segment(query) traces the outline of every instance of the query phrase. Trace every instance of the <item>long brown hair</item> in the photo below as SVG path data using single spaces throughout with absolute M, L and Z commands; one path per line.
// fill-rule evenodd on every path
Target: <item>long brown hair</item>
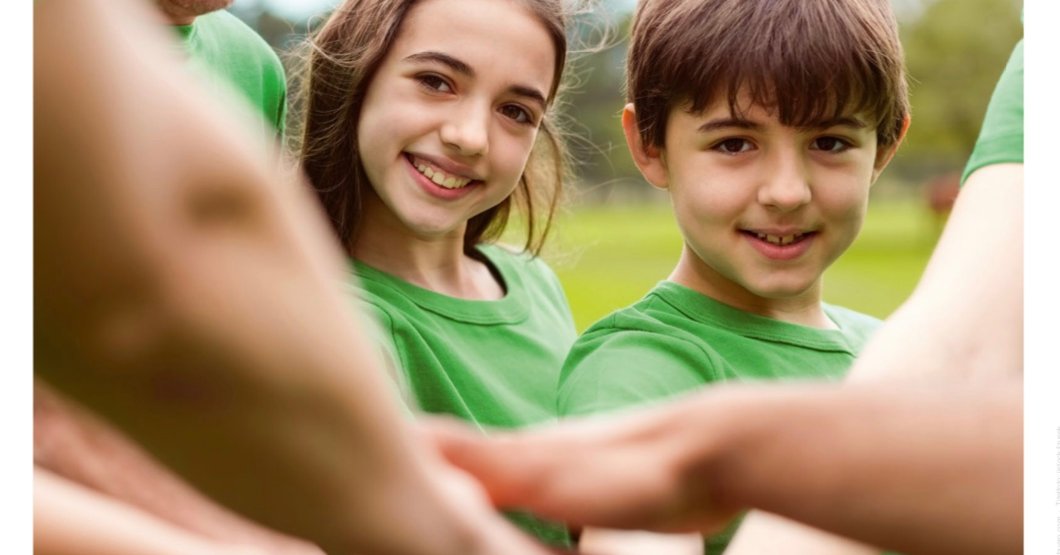
M 416 0 L 346 0 L 330 16 L 308 43 L 307 59 L 303 65 L 299 98 L 301 117 L 300 163 L 326 212 L 340 243 L 348 249 L 356 237 L 365 194 L 371 188 L 360 158 L 356 131 L 365 94 L 374 75 L 397 36 L 402 22 Z M 526 6 L 541 22 L 551 37 L 555 53 L 555 75 L 549 95 L 550 110 L 544 117 L 525 169 L 513 194 L 497 205 L 471 218 L 468 222 L 464 238 L 464 251 L 475 257 L 475 245 L 498 238 L 504 231 L 514 204 L 525 222 L 527 234 L 524 249 L 537 255 L 550 228 L 567 174 L 567 154 L 560 130 L 555 126 L 552 106 L 562 80 L 567 51 L 566 29 L 568 17 L 559 0 L 512 0 Z
M 727 99 L 731 113 L 739 116 L 738 93 L 745 86 L 755 104 L 776 109 L 780 123 L 791 126 L 807 126 L 827 119 L 864 111 L 874 117 L 879 145 L 888 146 L 897 141 L 909 109 L 903 54 L 889 0 L 641 0 L 635 15 L 627 64 L 627 101 L 633 103 L 644 145 L 664 146 L 667 119 L 672 108 L 688 106 L 690 113 L 700 112 L 718 97 Z

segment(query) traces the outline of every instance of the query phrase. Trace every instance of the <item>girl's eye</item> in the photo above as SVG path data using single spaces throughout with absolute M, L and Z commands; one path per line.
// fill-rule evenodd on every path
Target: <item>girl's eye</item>
M 449 93 L 447 92 L 452 92 L 452 88 L 444 78 L 434 74 L 424 74 L 416 77 L 420 84 L 431 91 Z
M 850 143 L 837 137 L 827 136 L 817 138 L 812 142 L 811 147 L 813 150 L 817 150 L 834 153 L 843 152 L 851 147 Z
M 518 123 L 523 124 L 532 125 L 535 123 L 531 113 L 527 110 L 517 105 L 508 104 L 501 107 L 499 112 L 503 115 Z
M 737 154 L 754 149 L 754 145 L 748 140 L 740 138 L 728 138 L 717 143 L 711 148 L 725 154 Z

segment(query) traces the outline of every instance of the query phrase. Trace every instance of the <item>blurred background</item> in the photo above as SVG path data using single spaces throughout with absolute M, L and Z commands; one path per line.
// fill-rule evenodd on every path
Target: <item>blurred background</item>
M 884 318 L 908 296 L 923 270 L 957 192 L 957 179 L 974 144 L 992 89 L 1015 43 L 1022 37 L 1021 0 L 894 0 L 908 67 L 913 118 L 909 134 L 891 165 L 873 188 L 868 217 L 859 239 L 826 274 L 825 300 Z M 627 153 L 618 118 L 623 102 L 623 70 L 626 32 L 635 0 L 604 0 L 597 11 L 583 18 L 575 32 L 591 43 L 600 29 L 611 29 L 610 47 L 575 57 L 571 69 L 578 85 L 563 98 L 566 126 L 574 137 L 575 179 L 543 255 L 561 276 L 580 331 L 609 312 L 634 302 L 671 271 L 681 250 L 681 238 L 671 216 L 667 194 L 652 189 L 640 177 Z M 284 58 L 326 15 L 338 0 L 236 0 L 230 10 L 257 30 Z

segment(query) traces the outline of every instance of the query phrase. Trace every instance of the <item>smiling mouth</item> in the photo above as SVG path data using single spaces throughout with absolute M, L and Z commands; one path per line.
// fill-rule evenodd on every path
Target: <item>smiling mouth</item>
M 816 232 L 803 232 L 786 235 L 775 235 L 746 230 L 743 230 L 742 233 L 754 237 L 759 240 L 778 246 L 785 246 L 800 242 L 814 234 Z
M 451 174 L 423 160 L 410 155 L 406 155 L 409 161 L 418 172 L 435 184 L 443 188 L 450 189 L 461 189 L 476 181 L 469 178 Z

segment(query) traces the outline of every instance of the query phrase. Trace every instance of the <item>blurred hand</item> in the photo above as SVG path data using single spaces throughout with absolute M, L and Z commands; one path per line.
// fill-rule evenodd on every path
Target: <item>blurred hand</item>
M 737 513 L 737 508 L 722 507 L 711 503 L 703 480 L 689 480 L 689 442 L 685 433 L 671 433 L 688 426 L 673 427 L 673 418 L 681 412 L 683 403 L 620 416 L 575 421 L 531 431 L 498 434 L 487 437 L 453 420 L 441 418 L 423 419 L 420 424 L 422 433 L 436 445 L 446 459 L 478 479 L 496 505 L 506 508 L 518 507 L 530 510 L 545 518 L 581 525 L 674 532 L 709 532 L 719 530 Z M 700 436 L 697 448 L 701 451 L 711 443 Z

